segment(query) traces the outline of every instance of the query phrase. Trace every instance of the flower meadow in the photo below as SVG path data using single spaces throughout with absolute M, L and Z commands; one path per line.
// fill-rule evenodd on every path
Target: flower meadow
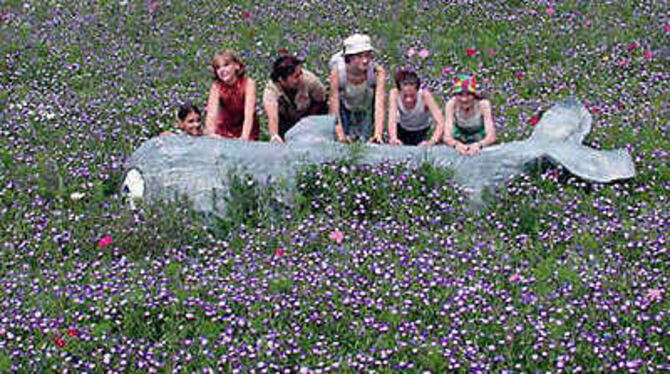
M 456 1 L 406 0 L 390 2 L 244 1 L 205 2 L 168 0 L 62 1 L 9 0 L 0 3 L 0 223 L 0 372 L 147 373 L 506 372 L 667 372 L 670 368 L 669 146 L 670 20 L 665 1 Z M 639 175 L 630 180 L 601 185 L 583 181 L 550 162 L 539 162 L 486 197 L 487 205 L 473 210 L 462 188 L 452 182 L 449 170 L 394 164 L 351 166 L 344 162 L 312 166 L 300 172 L 294 205 L 278 206 L 273 193 L 240 180 L 228 216 L 217 220 L 190 211 L 186 201 L 129 207 L 118 193 L 125 159 L 144 141 L 172 127 L 176 105 L 188 99 L 204 107 L 210 81 L 209 61 L 214 52 L 227 46 L 241 51 L 260 92 L 269 76 L 269 65 L 282 52 L 297 53 L 325 83 L 328 58 L 338 50 L 341 39 L 356 31 L 371 34 L 379 62 L 389 70 L 410 64 L 443 104 L 455 73 L 475 71 L 492 103 L 499 143 L 528 137 L 542 113 L 556 101 L 571 95 L 581 99 L 593 115 L 593 129 L 584 143 L 598 149 L 626 148 L 633 157 Z

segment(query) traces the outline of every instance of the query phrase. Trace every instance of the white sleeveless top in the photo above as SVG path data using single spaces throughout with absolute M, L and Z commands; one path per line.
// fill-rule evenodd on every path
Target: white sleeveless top
M 397 106 L 399 114 L 398 125 L 407 131 L 419 131 L 430 127 L 430 119 L 431 119 L 429 111 L 425 106 L 423 99 L 423 91 L 421 88 L 417 93 L 417 100 L 413 109 L 409 110 L 406 109 L 403 104 L 400 95 L 397 98 Z

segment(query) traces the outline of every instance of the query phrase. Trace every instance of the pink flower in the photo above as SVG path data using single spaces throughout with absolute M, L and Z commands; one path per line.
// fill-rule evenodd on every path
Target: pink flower
M 4 22 L 9 19 L 9 10 L 5 9 L 0 14 L 0 22 Z
M 406 53 L 409 58 L 413 57 L 416 53 L 415 49 L 412 47 L 413 48 L 409 48 Z
M 598 107 L 592 107 L 591 106 L 590 111 L 592 114 L 597 115 L 601 113 L 601 109 Z
M 277 248 L 275 251 L 275 256 L 280 257 L 284 255 L 285 253 L 285 249 L 283 248 Z
M 661 300 L 662 292 L 660 289 L 652 289 L 648 291 L 647 295 L 647 299 L 652 302 Z
M 670 25 L 665 26 L 665 29 L 666 33 L 670 33 Z
M 149 13 L 153 13 L 160 8 L 161 4 L 160 1 L 153 1 L 149 3 L 148 8 Z
M 488 49 L 487 51 L 487 55 L 491 57 L 492 57 L 496 56 L 497 52 L 493 49 Z
M 645 50 L 644 54 L 645 58 L 647 61 L 651 61 L 653 58 L 653 54 L 652 50 L 648 49 L 649 50 Z
M 640 45 L 641 44 L 637 41 L 634 41 L 634 42 L 629 43 L 627 48 L 629 52 L 631 52 L 638 48 Z
M 342 243 L 344 239 L 344 235 L 341 231 L 336 229 L 337 230 L 333 230 L 329 235 L 329 238 L 338 244 L 340 244 Z
M 534 116 L 529 119 L 528 122 L 531 126 L 536 126 L 539 122 L 540 120 L 538 116 Z
M 452 72 L 452 68 L 449 66 L 442 68 L 442 73 L 443 75 L 447 75 Z
M 111 244 L 112 242 L 112 238 L 109 234 L 105 236 L 98 241 L 98 246 L 99 248 L 103 248 Z
M 592 22 L 588 19 L 584 21 L 584 26 L 586 27 L 590 27 L 591 23 Z
M 520 71 L 516 73 L 516 77 L 518 80 L 522 80 L 523 79 L 525 75 L 524 72 Z
M 245 21 L 249 20 L 251 16 L 249 12 L 243 12 L 243 18 Z
M 421 58 L 425 59 L 426 58 L 430 55 L 430 51 L 424 48 L 425 49 L 421 49 L 418 53 L 418 56 Z
M 627 67 L 629 64 L 629 60 L 627 59 L 622 59 L 616 64 L 620 67 Z
M 474 57 L 477 52 L 477 50 L 473 47 L 469 47 L 468 49 L 467 47 L 466 53 L 468 57 Z
M 551 7 L 547 7 L 546 10 L 547 15 L 552 16 L 554 15 L 555 11 L 555 9 L 554 8 L 550 6 Z
M 515 273 L 511 275 L 508 280 L 510 281 L 508 282 L 514 283 L 518 281 L 519 281 L 520 277 L 521 276 L 517 273 Z

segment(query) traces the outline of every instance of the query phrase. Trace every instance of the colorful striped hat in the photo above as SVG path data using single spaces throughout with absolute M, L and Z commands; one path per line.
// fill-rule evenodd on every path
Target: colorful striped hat
M 476 77 L 468 74 L 458 74 L 454 79 L 454 84 L 452 88 L 452 94 L 456 94 L 464 92 L 467 92 L 475 94 L 476 92 L 476 85 L 477 87 Z

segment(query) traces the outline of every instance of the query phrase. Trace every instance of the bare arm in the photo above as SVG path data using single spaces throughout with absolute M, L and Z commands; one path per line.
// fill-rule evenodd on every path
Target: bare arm
M 389 110 L 388 127 L 389 143 L 393 145 L 402 145 L 402 143 L 397 137 L 397 132 L 398 110 L 397 105 L 398 89 L 394 88 L 390 90 L 389 97 Z
M 440 110 L 432 94 L 428 89 L 423 89 L 423 96 L 424 102 L 431 114 L 435 123 L 435 128 L 432 136 L 430 140 L 428 140 L 427 145 L 433 145 L 437 143 L 441 140 L 443 132 L 444 125 L 444 121 Z
M 384 69 L 380 66 L 376 68 L 376 81 L 374 111 L 375 109 L 374 122 L 374 135 L 369 141 L 381 143 L 385 116 L 384 110 L 385 104 L 385 85 L 386 73 Z
M 443 137 L 444 141 L 448 146 L 453 147 L 461 154 L 466 154 L 468 151 L 468 146 L 459 141 L 458 141 L 453 138 L 453 129 L 454 123 L 453 123 L 455 108 L 455 99 L 451 98 L 445 106 L 445 110 L 444 125 Z
M 248 76 L 246 80 L 245 91 L 245 96 L 244 117 L 243 128 L 242 132 L 241 139 L 246 140 L 250 140 L 251 132 L 253 124 L 255 107 L 256 98 L 256 94 L 255 83 L 253 79 Z
M 204 134 L 210 136 L 217 136 L 216 129 L 216 119 L 218 118 L 219 110 L 219 92 L 217 88 L 215 83 L 212 84 L 207 105 L 207 110 L 205 122 Z
M 278 133 L 278 117 L 279 119 L 278 110 L 278 103 L 276 95 L 271 92 L 267 87 L 264 92 L 263 99 L 263 105 L 265 113 L 268 119 L 268 130 L 270 138 L 270 141 L 276 141 L 282 143 L 284 143 Z
M 496 134 L 493 119 L 491 106 L 489 100 L 482 100 L 480 103 L 480 109 L 482 113 L 483 117 L 485 130 L 486 134 L 485 138 L 480 141 L 481 145 L 487 146 L 493 144 L 496 140 Z
M 338 141 L 343 142 L 348 142 L 348 140 L 344 132 L 344 131 L 340 116 L 339 84 L 339 76 L 338 72 L 337 67 L 333 67 L 331 71 L 329 79 L 330 81 L 329 106 L 329 114 L 335 116 L 336 118 L 335 130 Z

